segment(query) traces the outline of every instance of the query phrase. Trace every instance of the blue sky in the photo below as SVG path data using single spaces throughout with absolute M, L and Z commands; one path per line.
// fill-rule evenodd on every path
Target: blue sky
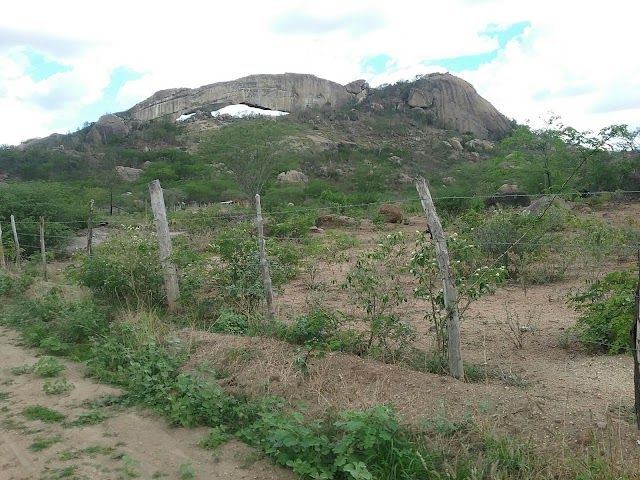
M 66 10 L 76 12 L 79 16 L 67 16 L 56 4 L 42 1 L 36 10 L 26 2 L 10 2 L 0 17 L 0 111 L 10 113 L 0 117 L 0 143 L 15 144 L 28 138 L 73 130 L 105 113 L 122 111 L 161 89 L 198 86 L 256 73 L 307 72 L 342 83 L 364 77 L 372 86 L 410 79 L 422 74 L 449 71 L 472 83 L 477 91 L 508 116 L 522 122 L 548 116 L 549 110 L 562 116 L 564 122 L 580 129 L 597 129 L 613 123 L 639 124 L 640 110 L 640 67 L 629 56 L 636 24 L 632 15 L 619 15 L 627 0 L 610 0 L 606 9 L 587 9 L 578 0 L 550 1 L 487 0 L 411 1 L 353 0 L 347 3 L 330 0 L 314 6 L 291 0 L 215 4 L 183 0 L 180 11 L 191 12 L 182 23 L 164 9 L 148 9 L 145 3 L 116 0 L 99 15 L 91 14 L 80 0 L 65 0 Z

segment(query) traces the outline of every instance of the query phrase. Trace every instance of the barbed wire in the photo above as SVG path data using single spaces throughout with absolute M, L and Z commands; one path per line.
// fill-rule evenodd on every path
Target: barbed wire
M 523 197 L 534 198 L 550 197 L 557 198 L 581 196 L 586 196 L 585 198 L 602 195 L 635 195 L 640 194 L 640 190 L 621 190 L 615 191 L 603 190 L 601 191 L 583 192 L 577 191 L 573 192 L 529 194 L 519 193 L 502 193 L 490 195 L 454 195 L 434 196 L 432 200 L 467 200 L 476 199 L 483 200 L 495 198 L 519 198 Z M 288 215 L 294 213 L 321 211 L 336 211 L 389 204 L 420 203 L 418 196 L 410 198 L 381 200 L 381 201 L 340 205 L 328 205 L 313 207 L 290 208 L 283 210 L 269 211 L 263 207 L 263 215 L 270 216 Z M 230 210 L 224 213 L 208 216 L 202 221 L 213 220 L 224 220 L 246 218 L 253 218 L 257 215 L 253 212 L 241 212 Z M 58 221 L 49 221 L 45 220 L 45 224 L 68 225 L 87 225 L 88 220 Z M 30 225 L 39 224 L 40 221 L 16 220 L 16 225 Z M 111 222 L 107 219 L 103 222 L 99 220 L 93 222 L 94 226 L 101 223 L 124 223 L 122 218 L 115 222 Z M 195 214 L 199 212 L 187 209 L 169 213 L 189 212 Z M 216 206 L 223 207 L 219 204 L 212 204 L 207 207 L 194 207 L 204 209 Z M 186 219 L 173 219 L 177 222 L 182 222 Z M 3 221 L 8 224 L 8 219 Z

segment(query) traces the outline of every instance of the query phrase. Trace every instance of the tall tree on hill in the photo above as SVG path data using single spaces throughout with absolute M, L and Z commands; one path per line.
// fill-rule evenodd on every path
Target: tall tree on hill
M 253 203 L 257 194 L 261 194 L 268 179 L 277 173 L 277 165 L 280 159 L 279 152 L 279 144 L 287 133 L 287 128 L 277 121 L 269 120 L 243 120 L 221 128 L 208 141 L 201 143 L 200 152 L 210 163 L 224 163 L 246 199 Z

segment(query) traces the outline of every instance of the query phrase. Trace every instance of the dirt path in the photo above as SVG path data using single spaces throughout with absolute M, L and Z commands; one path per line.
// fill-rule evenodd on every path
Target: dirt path
M 187 429 L 169 427 L 163 420 L 141 410 L 106 407 L 92 410 L 88 403 L 106 395 L 118 395 L 123 392 L 108 386 L 97 384 L 84 377 L 82 365 L 65 361 L 66 368 L 58 378 L 63 378 L 74 386 L 68 393 L 55 395 L 47 394 L 43 391 L 44 379 L 33 374 L 15 375 L 10 370 L 25 364 L 32 365 L 38 361 L 37 354 L 19 346 L 18 336 L 0 326 L 0 480 L 56 479 L 61 478 L 94 479 L 162 478 L 167 479 L 291 479 L 296 478 L 290 471 L 274 467 L 247 446 L 233 441 L 214 452 L 197 446 L 195 442 L 207 433 L 207 428 Z M 106 420 L 96 424 L 64 428 L 61 422 L 53 423 L 27 419 L 22 413 L 24 409 L 36 405 L 43 406 L 66 415 L 64 422 L 70 422 L 87 412 L 97 418 L 109 414 Z

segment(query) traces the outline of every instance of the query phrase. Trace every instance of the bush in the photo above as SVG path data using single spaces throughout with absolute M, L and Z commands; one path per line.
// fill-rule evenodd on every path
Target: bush
M 630 331 L 634 314 L 634 296 L 637 283 L 637 276 L 631 272 L 622 271 L 607 274 L 604 279 L 595 281 L 586 292 L 572 296 L 570 300 L 581 314 L 576 325 L 579 340 L 587 345 L 599 347 L 608 352 L 614 354 L 630 351 L 631 347 Z
M 68 275 L 79 283 L 89 288 L 99 297 L 110 302 L 128 306 L 145 306 L 154 307 L 164 304 L 163 279 L 159 258 L 158 245 L 154 235 L 145 233 L 136 228 L 131 228 L 125 232 L 120 233 L 105 243 L 96 247 L 92 256 L 82 256 L 79 263 L 67 270 Z
M 89 300 L 75 301 L 66 301 L 57 290 L 52 290 L 39 299 L 23 302 L 19 311 L 4 317 L 4 323 L 20 331 L 27 345 L 41 348 L 48 353 L 58 355 L 74 355 L 82 358 L 86 357 L 91 337 L 101 334 L 109 327 L 109 317 L 106 311 L 100 308 Z

